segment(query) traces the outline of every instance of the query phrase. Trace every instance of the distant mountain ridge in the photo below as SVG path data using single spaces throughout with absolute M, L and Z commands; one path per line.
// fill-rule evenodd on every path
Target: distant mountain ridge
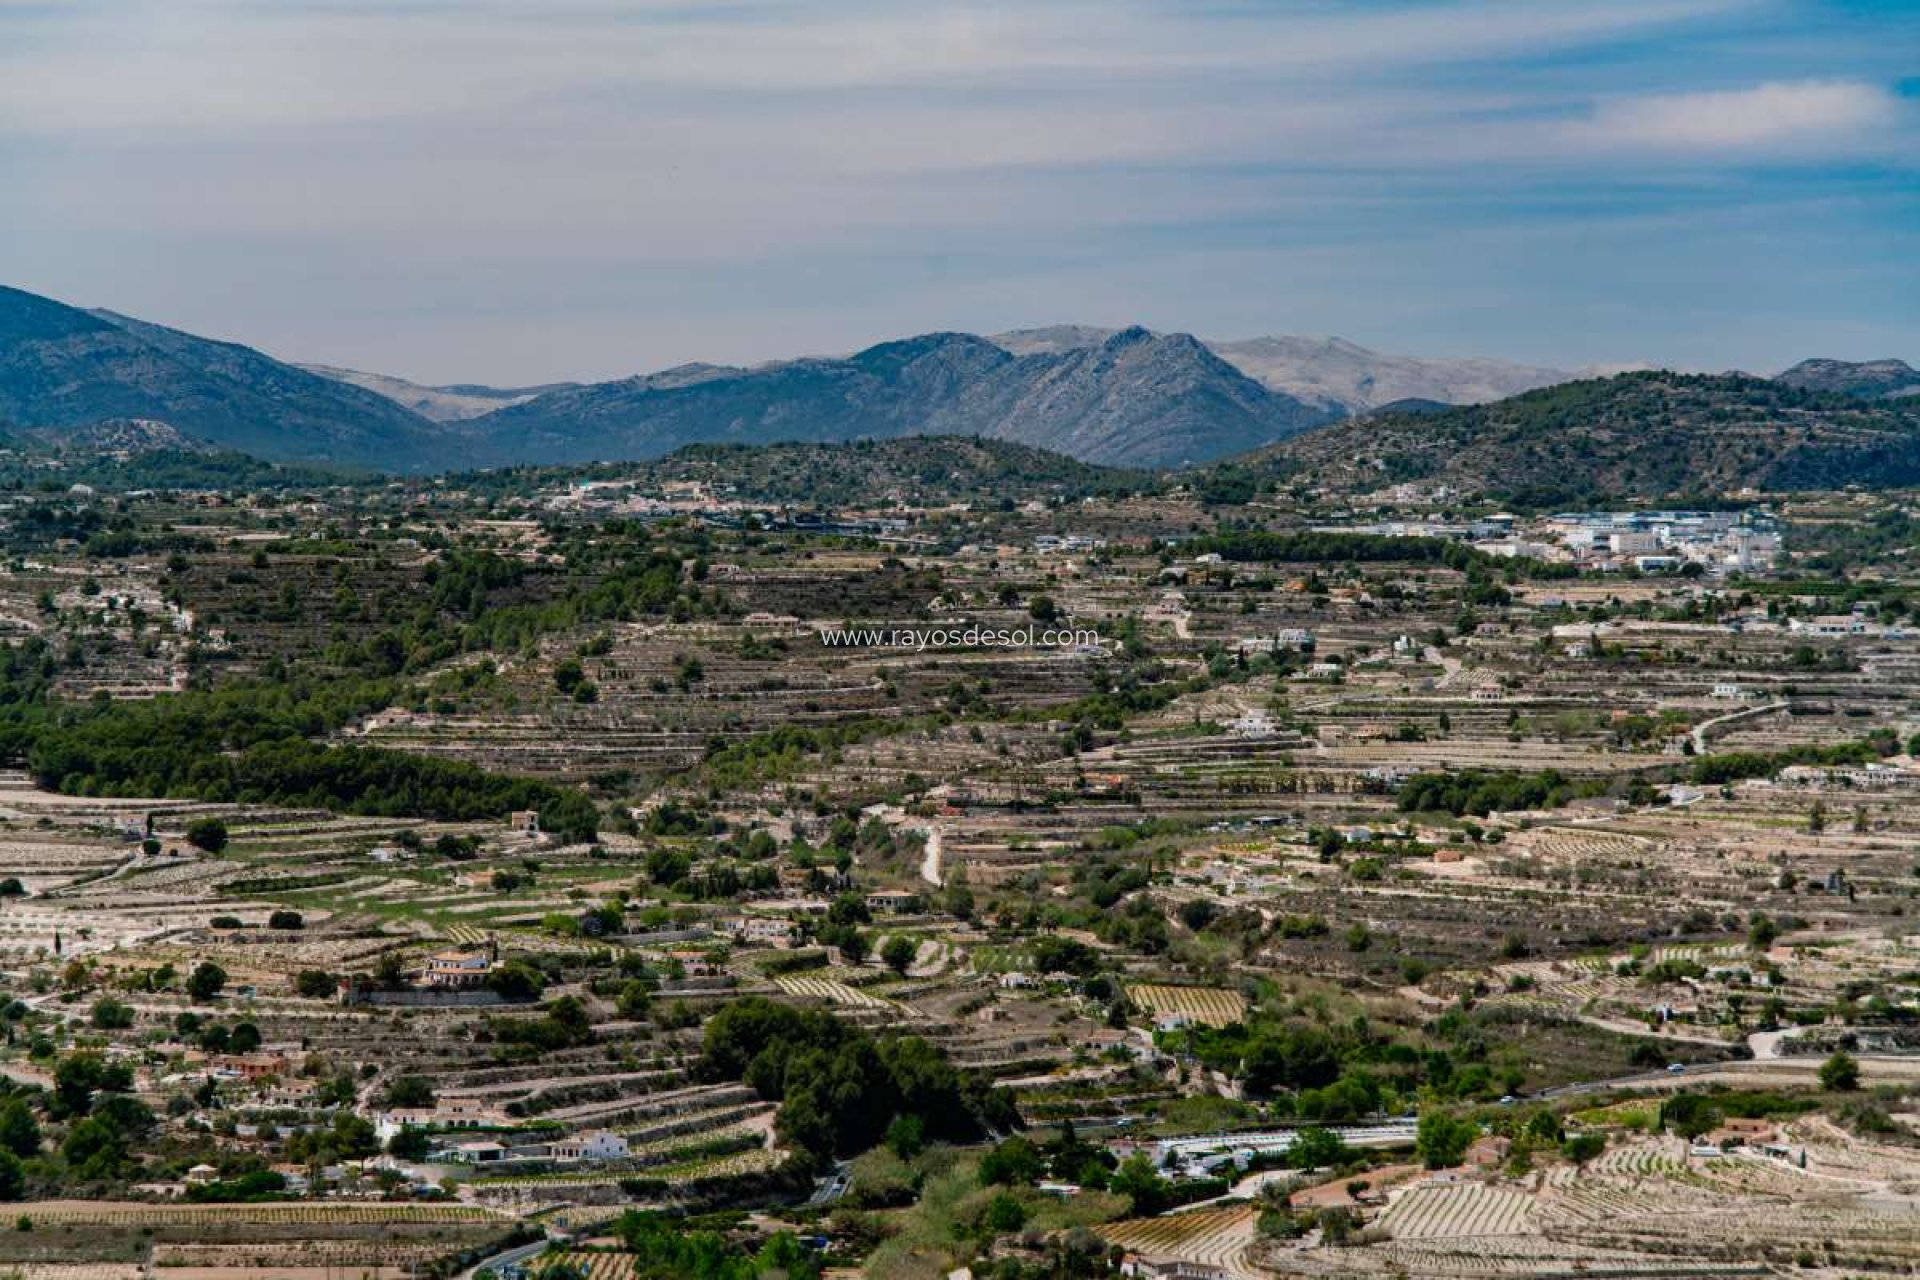
M 1231 341 L 1200 339 L 1210 351 L 1261 385 L 1338 416 L 1365 414 L 1397 401 L 1425 400 L 1449 405 L 1481 403 L 1576 379 L 1576 373 L 1486 358 L 1436 359 L 1383 354 L 1337 337 L 1270 336 Z M 990 340 L 1017 354 L 1056 354 L 1098 345 L 1117 331 L 1084 325 L 1061 325 L 995 334 Z
M 974 334 L 936 333 L 880 344 L 845 358 L 811 358 L 744 369 L 701 365 L 554 392 L 468 422 L 476 456 L 572 461 L 611 457 L 650 458 L 694 442 L 820 442 L 917 434 L 982 436 L 1045 448 L 1104 465 L 1157 466 L 1202 462 L 1268 443 L 1328 421 L 1332 415 L 1253 382 L 1187 335 L 1158 336 L 1136 327 L 1114 332 L 1096 345 L 1020 356 Z
M 1097 463 L 1159 466 L 1202 462 L 1274 441 L 1329 420 L 1332 414 L 1248 379 L 1191 337 L 1123 329 L 1094 346 L 1023 358 L 972 334 L 936 333 L 880 344 L 848 357 L 803 359 L 743 369 L 698 364 L 613 382 L 512 390 L 473 385 L 428 388 L 386 375 L 288 365 L 247 347 L 207 339 L 111 312 L 91 312 L 18 290 L 0 290 L 0 419 L 28 427 L 75 427 L 109 419 L 153 419 L 210 444 L 277 461 L 324 461 L 398 470 L 656 457 L 687 443 L 849 440 L 919 434 L 974 435 L 1042 447 Z
M 878 344 L 847 356 L 798 358 L 746 368 L 696 363 L 609 382 L 512 388 L 472 384 L 425 386 L 387 375 L 284 363 L 243 345 L 211 340 L 109 311 L 88 311 L 15 289 L 0 288 L 0 429 L 17 438 L 63 439 L 117 450 L 217 448 L 279 463 L 302 462 L 391 471 L 442 471 L 514 464 L 646 461 L 691 444 L 816 444 L 935 435 L 996 440 L 1064 454 L 1084 463 L 1135 468 L 1196 467 L 1279 444 L 1288 464 L 1323 468 L 1340 449 L 1374 459 L 1379 474 L 1486 476 L 1504 459 L 1518 458 L 1534 479 L 1609 487 L 1776 483 L 1909 483 L 1912 417 L 1920 412 L 1920 375 L 1902 361 L 1805 360 L 1772 381 L 1728 374 L 1708 383 L 1660 371 L 1570 382 L 1559 371 L 1492 360 L 1440 361 L 1381 355 L 1340 339 L 1266 338 L 1212 345 L 1187 334 L 1069 325 L 984 336 L 940 331 Z M 1539 389 L 1500 399 L 1507 388 L 1543 381 L 1568 393 Z M 1649 440 L 1679 451 L 1664 462 L 1646 450 Z
M 548 392 L 573 388 L 579 384 L 567 382 L 517 388 L 494 387 L 481 384 L 422 385 L 400 377 L 319 364 L 299 364 L 298 368 L 330 380 L 358 387 L 393 401 L 432 422 L 441 423 L 467 420 Z
M 1850 362 L 1832 359 L 1818 358 L 1803 361 L 1777 375 L 1775 380 L 1800 389 L 1844 394 L 1869 399 L 1890 399 L 1920 395 L 1920 374 L 1903 360 L 1889 359 L 1861 362 Z

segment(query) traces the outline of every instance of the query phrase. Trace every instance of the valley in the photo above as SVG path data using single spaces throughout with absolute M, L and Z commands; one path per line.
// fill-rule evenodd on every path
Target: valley
M 655 1275 L 708 1256 L 890 1277 L 1113 1269 L 1192 1276 L 1557 1274 L 1598 1263 L 1626 1275 L 1848 1274 L 1916 1266 L 1919 723 L 1902 492 L 1770 491 L 1700 509 L 1503 510 L 1421 479 L 1358 494 L 1334 472 L 1235 489 L 1235 474 L 1115 470 L 976 438 L 695 448 L 652 462 L 355 481 L 260 469 L 235 484 L 145 483 L 139 471 L 237 465 L 134 436 L 116 472 L 9 493 L 0 795 L 0 964 L 5 986 L 0 1191 L 18 1206 L 0 1261 L 24 1276 Z

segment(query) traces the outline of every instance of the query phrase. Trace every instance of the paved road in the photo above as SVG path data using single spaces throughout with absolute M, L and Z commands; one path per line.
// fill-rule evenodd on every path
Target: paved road
M 1693 1064 L 1683 1072 L 1659 1071 L 1555 1087 L 1530 1096 L 1546 1099 L 1623 1090 L 1677 1088 L 1692 1084 L 1715 1083 L 1733 1085 L 1804 1083 L 1816 1076 L 1825 1058 L 1819 1055 Z M 1920 1082 L 1920 1055 L 1856 1055 L 1865 1084 Z
M 459 1274 L 457 1280 L 472 1280 L 482 1272 L 490 1269 L 494 1270 L 533 1258 L 546 1250 L 548 1242 L 544 1239 L 532 1243 L 512 1248 L 491 1256 Z
M 851 1167 L 849 1163 L 842 1161 L 836 1163 L 833 1173 L 819 1183 L 813 1194 L 805 1203 L 807 1207 L 818 1207 L 830 1204 L 845 1195 L 851 1184 Z

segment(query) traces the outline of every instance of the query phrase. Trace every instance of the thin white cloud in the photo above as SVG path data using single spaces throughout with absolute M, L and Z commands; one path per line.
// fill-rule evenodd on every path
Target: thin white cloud
M 0 132 L 59 137 L 88 133 L 175 139 L 182 131 L 239 137 L 276 129 L 470 116 L 642 91 L 761 95 L 901 91 L 1102 92 L 1122 81 L 1147 92 L 1227 75 L 1251 85 L 1376 87 L 1407 70 L 1581 46 L 1752 7 L 1756 0 L 1618 0 L 1592 5 L 1499 0 L 1344 9 L 1312 3 L 1278 5 L 1230 18 L 1197 18 L 1182 7 L 1141 0 L 949 0 L 920 4 L 855 0 L 759 9 L 547 0 L 538 6 L 437 5 L 264 6 L 220 0 L 125 1 L 0 15 Z
M 1883 86 L 1854 81 L 1803 81 L 1767 83 L 1742 89 L 1618 98 L 1598 103 L 1593 120 L 1574 126 L 1573 135 L 1588 142 L 1621 146 L 1700 151 L 1845 146 L 1872 139 L 1897 124 L 1899 100 Z

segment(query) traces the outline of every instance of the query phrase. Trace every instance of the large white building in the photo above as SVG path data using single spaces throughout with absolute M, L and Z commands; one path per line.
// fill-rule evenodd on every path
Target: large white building
M 630 1154 L 628 1141 L 619 1134 L 605 1130 L 592 1130 L 559 1140 L 552 1144 L 552 1155 L 556 1160 L 593 1161 L 623 1159 Z

